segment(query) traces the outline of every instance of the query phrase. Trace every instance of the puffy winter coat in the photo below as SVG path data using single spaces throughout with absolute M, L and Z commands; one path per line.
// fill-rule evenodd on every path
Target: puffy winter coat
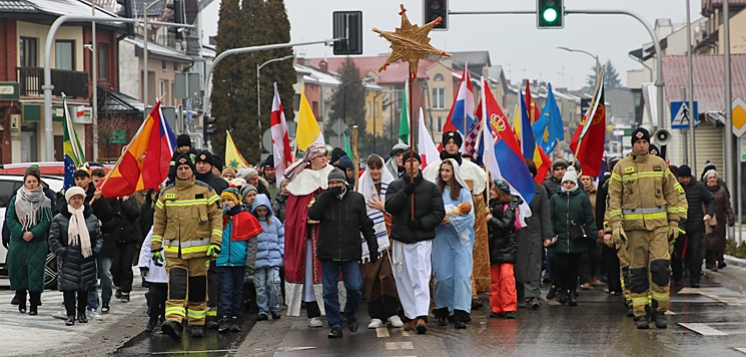
M 555 253 L 576 254 L 582 254 L 588 250 L 590 238 L 596 239 L 593 233 L 589 239 L 571 239 L 569 230 L 572 222 L 579 225 L 585 224 L 590 230 L 590 232 L 597 232 L 591 204 L 587 195 L 579 189 L 571 192 L 566 192 L 560 191 L 552 196 L 549 203 L 551 219 L 554 234 L 558 237 L 557 242 L 553 248 Z
M 408 244 L 435 238 L 435 229 L 442 221 L 445 216 L 445 210 L 442 195 L 436 184 L 423 179 L 421 170 L 415 178 L 415 219 L 419 219 L 422 224 L 422 228 L 414 232 L 409 229 L 411 209 L 410 196 L 403 191 L 410 182 L 410 176 L 405 172 L 400 179 L 394 181 L 389 185 L 386 195 L 385 211 L 392 215 L 392 239 Z
M 49 243 L 50 251 L 56 255 L 58 271 L 58 291 L 93 291 L 96 287 L 97 276 L 96 263 L 96 257 L 101 251 L 103 244 L 103 237 L 98 223 L 98 219 L 92 212 L 91 208 L 86 204 L 84 210 L 85 223 L 89 233 L 93 254 L 85 259 L 82 254 L 80 245 L 68 246 L 68 230 L 71 214 L 68 210 L 66 205 L 61 206 L 57 215 L 53 218 L 49 235 Z
M 370 251 L 377 251 L 378 247 L 372 221 L 368 216 L 364 197 L 359 193 L 355 192 L 348 188 L 345 194 L 339 200 L 333 193 L 328 191 L 320 195 L 308 211 L 308 219 L 320 221 L 320 227 L 317 251 L 317 260 L 360 260 L 362 256 L 361 233 L 368 245 Z
M 686 232 L 704 232 L 705 227 L 704 220 L 704 215 L 708 214 L 712 217 L 715 213 L 715 200 L 713 196 L 703 183 L 696 181 L 692 178 L 688 185 L 682 185 L 685 191 L 688 204 L 688 217 L 686 221 Z M 702 209 L 705 204 L 706 210 Z
M 204 174 L 197 173 L 195 172 L 196 179 L 205 183 L 211 187 L 215 191 L 218 196 L 222 193 L 223 190 L 229 187 L 228 183 L 222 178 L 216 175 L 211 172 L 208 172 Z
M 23 239 L 24 231 L 16 213 L 15 203 L 18 196 L 14 196 L 8 204 L 5 219 L 5 226 L 10 230 L 10 244 L 8 248 L 7 263 L 11 290 L 27 290 L 35 292 L 40 292 L 44 291 L 45 266 L 48 249 L 48 234 L 51 221 L 51 211 L 46 214 L 37 213 L 37 225 L 28 230 L 33 234 L 33 238 L 28 242 Z
M 168 278 L 166 270 L 164 266 L 155 265 L 152 259 L 152 253 L 150 246 L 153 232 L 152 227 L 147 232 L 140 251 L 137 267 L 140 268 L 147 268 L 148 270 L 147 277 L 144 278 L 145 281 L 151 283 L 168 283 Z
M 120 231 L 117 238 L 119 242 L 124 242 L 139 243 L 141 234 L 138 231 L 136 223 L 139 217 L 139 206 L 134 197 L 132 197 L 125 201 L 120 198 L 116 199 L 118 204 L 118 208 L 117 213 L 120 218 L 121 224 L 119 229 Z
M 520 198 L 515 196 L 507 205 L 499 203 L 494 200 L 490 200 L 490 209 L 492 217 L 488 222 L 490 261 L 491 264 L 504 263 L 515 263 L 517 248 L 517 243 L 516 238 L 517 230 L 515 224 L 518 206 L 523 202 Z
M 237 205 L 224 216 L 223 238 L 222 240 L 221 253 L 218 258 L 216 263 L 218 267 L 238 267 L 246 265 L 247 249 L 247 245 L 250 241 L 255 240 L 256 235 L 261 232 L 261 227 L 257 219 L 253 216 L 241 205 Z
M 276 217 L 275 217 L 268 198 L 263 195 L 258 195 L 253 205 L 252 212 L 258 219 L 264 231 L 256 237 L 257 241 L 257 250 L 254 268 L 256 269 L 272 267 L 281 267 L 283 263 L 284 247 L 284 228 L 282 222 Z M 259 206 L 265 207 L 270 211 L 267 217 L 258 217 L 256 211 Z

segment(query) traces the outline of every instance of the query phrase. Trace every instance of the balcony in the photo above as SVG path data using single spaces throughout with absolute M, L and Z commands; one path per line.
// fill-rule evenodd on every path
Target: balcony
M 54 87 L 52 94 L 59 97 L 64 92 L 68 97 L 83 98 L 88 98 L 89 94 L 89 81 L 88 74 L 84 72 L 65 70 L 51 69 L 51 81 Z M 21 96 L 43 96 L 44 92 L 42 88 L 44 84 L 44 67 L 16 67 L 17 77 L 19 84 Z

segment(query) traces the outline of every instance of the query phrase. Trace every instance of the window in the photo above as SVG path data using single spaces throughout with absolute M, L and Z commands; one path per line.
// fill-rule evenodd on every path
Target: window
M 167 71 L 167 62 L 164 60 L 162 60 L 162 69 L 163 71 Z
M 436 81 L 444 81 L 444 76 L 441 74 L 439 73 L 435 75 L 433 80 Z
M 174 61 L 173 66 L 175 72 L 178 71 L 179 71 L 179 63 L 175 62 Z
M 374 118 L 378 118 L 379 116 L 379 107 L 377 102 L 375 102 L 373 103 L 374 111 Z
M 365 116 L 366 118 L 370 118 L 371 117 L 370 102 L 366 101 L 365 106 L 365 114 L 366 112 Z
M 19 63 L 21 67 L 36 67 L 37 65 L 38 51 L 37 38 L 21 37 L 19 45 L 20 53 L 20 59 Z
M 432 89 L 432 108 L 435 109 L 445 109 L 445 88 L 436 88 Z
M 103 44 L 99 43 L 97 46 L 97 51 L 98 53 L 97 58 L 98 66 L 97 71 L 97 75 L 100 81 L 107 81 L 108 77 L 108 65 L 107 67 L 108 59 L 108 44 Z
M 439 131 L 443 128 L 442 117 L 437 117 L 437 126 Z
M 74 53 L 74 41 L 68 40 L 57 40 L 55 44 L 55 68 L 62 70 L 75 70 Z
M 166 80 L 160 80 L 159 85 L 159 94 L 158 92 L 159 97 L 164 95 L 163 94 L 168 90 L 168 81 Z

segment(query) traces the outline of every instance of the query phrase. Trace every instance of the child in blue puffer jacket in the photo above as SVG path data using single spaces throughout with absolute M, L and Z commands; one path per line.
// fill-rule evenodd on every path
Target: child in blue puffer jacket
M 241 203 L 239 191 L 234 185 L 221 192 L 221 205 L 224 211 L 221 253 L 218 258 L 216 264 L 220 280 L 220 294 L 218 304 L 218 313 L 221 317 L 219 321 L 219 332 L 230 330 L 235 332 L 240 330 L 238 323 L 238 317 L 240 316 L 245 268 L 246 267 L 247 243 L 250 239 L 262 232 L 261 226 L 255 217 L 248 212 Z
M 264 231 L 257 236 L 258 243 L 254 273 L 254 282 L 259 310 L 258 321 L 268 320 L 268 314 L 271 313 L 273 320 L 280 319 L 279 306 L 280 280 L 279 272 L 283 262 L 284 248 L 284 228 L 282 222 L 273 215 L 272 206 L 268 197 L 263 194 L 257 195 L 252 207 L 252 212 L 258 219 Z

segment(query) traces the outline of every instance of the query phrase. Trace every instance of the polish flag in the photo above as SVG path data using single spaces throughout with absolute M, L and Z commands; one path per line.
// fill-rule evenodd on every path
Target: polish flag
M 419 117 L 418 149 L 421 157 L 421 169 L 423 169 L 430 163 L 438 160 L 440 156 L 438 149 L 435 145 L 424 121 L 424 113 L 422 108 L 420 108 Z
M 273 146 L 273 153 L 275 169 L 281 174 L 277 175 L 278 187 L 284 179 L 284 171 L 293 161 L 285 115 L 277 88 L 276 81 L 274 84 L 274 95 L 271 116 L 271 131 Z

